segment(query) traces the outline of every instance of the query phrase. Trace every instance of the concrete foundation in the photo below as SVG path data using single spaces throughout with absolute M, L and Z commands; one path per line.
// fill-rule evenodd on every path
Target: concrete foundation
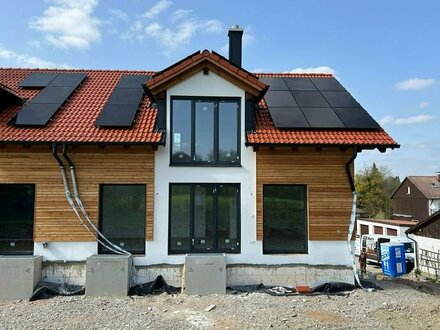
M 88 258 L 86 262 L 86 296 L 126 296 L 133 282 L 133 257 L 126 255 L 95 255 Z
M 42 256 L 0 256 L 0 299 L 5 300 L 28 299 L 31 297 L 36 286 L 41 279 L 42 269 Z
M 160 274 L 168 284 L 176 287 L 180 287 L 182 285 L 183 265 L 158 264 L 160 265 L 136 266 L 136 270 L 135 283 L 138 284 L 146 283 L 155 280 Z
M 182 283 L 182 292 L 191 295 L 226 294 L 226 259 L 225 255 L 213 254 L 192 254 L 185 257 L 184 276 Z
M 42 280 L 45 281 L 55 283 L 64 284 L 64 283 L 68 284 L 85 286 L 86 274 L 86 262 L 82 261 L 74 262 L 76 261 L 66 262 L 47 261 L 43 262 L 42 275 Z

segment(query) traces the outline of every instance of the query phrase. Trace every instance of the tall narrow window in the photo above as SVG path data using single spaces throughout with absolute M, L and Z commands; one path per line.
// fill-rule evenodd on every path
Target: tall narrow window
M 172 105 L 171 118 L 172 127 L 171 140 L 171 164 L 178 165 L 227 166 L 231 166 L 240 164 L 240 114 L 239 99 L 197 98 L 184 98 L 176 97 L 171 100 Z
M 240 235 L 239 231 L 240 225 L 239 185 L 235 184 L 170 184 L 170 198 L 169 253 L 174 254 L 192 252 L 219 252 L 238 253 L 240 250 Z
M 31 184 L 0 184 L 0 254 L 33 254 L 33 249 L 34 245 L 33 238 L 34 212 L 35 190 L 35 185 Z
M 263 252 L 267 254 L 284 253 L 307 253 L 307 246 L 308 240 L 307 235 L 306 186 L 302 185 L 263 185 Z
M 145 254 L 145 224 L 146 186 L 141 184 L 101 184 L 100 205 L 101 212 L 100 215 L 100 229 L 109 241 L 134 254 Z M 112 252 L 100 244 L 100 253 L 110 253 Z

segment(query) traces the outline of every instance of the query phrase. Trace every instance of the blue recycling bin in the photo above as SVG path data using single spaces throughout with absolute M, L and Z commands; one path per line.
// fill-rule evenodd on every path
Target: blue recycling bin
M 382 270 L 384 274 L 391 277 L 395 277 L 400 276 L 406 274 L 406 266 L 405 249 L 403 243 L 380 243 L 381 251 L 381 262 Z

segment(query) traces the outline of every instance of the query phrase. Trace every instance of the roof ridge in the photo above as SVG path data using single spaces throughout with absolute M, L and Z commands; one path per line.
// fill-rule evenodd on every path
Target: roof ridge
M 253 74 L 257 75 L 255 76 L 262 77 L 306 77 L 325 78 L 334 78 L 334 75 L 329 73 L 299 73 L 279 72 L 258 72 Z
M 80 68 L 35 68 L 15 67 L 17 68 L 11 67 L 0 67 L 0 70 L 12 70 L 35 71 L 60 71 L 73 72 L 71 71 L 80 72 L 116 72 L 114 73 L 123 72 L 137 73 L 154 74 L 158 72 L 159 71 L 149 70 L 141 70 L 119 69 L 102 69 Z

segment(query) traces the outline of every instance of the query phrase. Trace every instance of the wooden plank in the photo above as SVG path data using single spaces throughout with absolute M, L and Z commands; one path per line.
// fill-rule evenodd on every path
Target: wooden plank
M 342 151 L 336 148 L 325 148 L 319 152 L 312 148 L 304 148 L 294 151 L 287 149 L 280 149 L 270 150 L 263 148 L 256 151 L 257 167 L 257 239 L 262 241 L 263 235 L 263 184 L 307 184 L 309 240 L 346 240 L 347 236 L 352 204 L 352 195 L 347 175 L 345 169 L 345 165 L 352 155 L 350 150 Z
M 31 183 L 36 184 L 34 234 L 34 240 L 38 242 L 45 241 L 91 241 L 95 240 L 79 221 L 67 202 L 64 193 L 59 167 L 52 155 L 49 146 L 35 145 L 28 149 L 24 149 L 19 146 L 7 145 L 0 154 L 0 183 Z M 154 152 L 151 147 L 139 146 L 131 146 L 128 150 L 120 146 L 107 146 L 103 149 L 96 146 L 80 146 L 69 150 L 69 155 L 75 165 L 80 195 L 87 212 L 95 225 L 99 223 L 99 184 L 143 184 L 147 186 L 145 235 L 147 240 L 153 240 L 154 178 Z

